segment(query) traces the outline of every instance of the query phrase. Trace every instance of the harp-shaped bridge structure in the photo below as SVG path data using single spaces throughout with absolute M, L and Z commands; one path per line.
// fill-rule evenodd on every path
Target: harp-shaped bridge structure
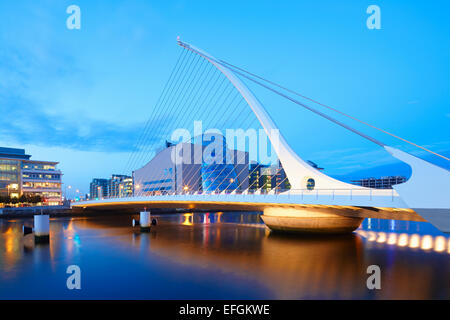
M 391 155 L 411 167 L 412 175 L 405 183 L 394 185 L 392 189 L 375 189 L 362 187 L 340 181 L 328 176 L 297 155 L 281 133 L 272 144 L 292 188 L 282 192 L 252 192 L 248 190 L 216 193 L 210 192 L 191 192 L 187 191 L 148 195 L 136 194 L 128 197 L 91 200 L 72 203 L 72 208 L 79 210 L 137 210 L 141 208 L 159 208 L 216 210 L 220 211 L 227 210 L 263 211 L 263 220 L 270 229 L 281 231 L 321 232 L 339 233 L 352 231 L 358 227 L 364 218 L 374 218 L 428 221 L 442 231 L 450 233 L 450 175 L 449 171 L 408 153 L 387 145 L 331 117 L 296 100 L 291 96 L 280 94 L 286 98 L 378 145 Z M 242 70 L 214 57 L 208 53 L 190 44 L 178 40 L 178 45 L 205 60 L 224 75 L 229 82 L 233 85 L 245 101 L 270 139 L 274 130 L 278 130 L 277 126 L 261 103 L 239 76 L 245 76 Z

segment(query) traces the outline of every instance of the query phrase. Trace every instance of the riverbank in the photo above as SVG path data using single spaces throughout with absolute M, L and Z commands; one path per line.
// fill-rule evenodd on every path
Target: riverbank
M 63 205 L 59 206 L 46 206 L 24 207 L 0 208 L 0 219 L 5 218 L 30 217 L 31 217 L 37 214 L 48 214 L 51 216 L 65 216 L 72 215 L 72 209 L 68 206 Z
M 24 207 L 4 208 L 0 208 L 0 219 L 23 218 L 27 218 L 32 217 L 37 214 L 47 214 L 51 217 L 68 217 L 66 216 L 74 217 L 97 216 L 123 215 L 139 214 L 139 210 L 130 210 L 116 211 L 112 213 L 110 211 L 94 210 L 85 210 L 73 209 L 69 206 L 65 205 L 60 206 L 46 206 Z M 177 214 L 192 213 L 194 209 L 154 209 L 150 211 L 155 214 Z M 196 210 L 196 212 L 211 212 L 206 210 Z

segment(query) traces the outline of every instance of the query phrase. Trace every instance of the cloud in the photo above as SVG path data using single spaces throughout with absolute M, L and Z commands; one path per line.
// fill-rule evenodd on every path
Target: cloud
M 89 72 L 80 68 L 75 57 L 67 53 L 57 50 L 51 46 L 26 46 L 14 43 L 0 47 L 0 145 L 4 146 L 23 145 L 34 145 L 42 147 L 60 147 L 83 151 L 116 152 L 130 152 L 136 149 L 136 143 L 143 127 L 144 122 L 126 123 L 120 119 L 116 121 L 107 121 L 92 118 L 82 113 L 58 107 L 59 103 L 55 97 L 60 89 L 65 90 L 69 85 L 60 88 L 59 84 L 64 83 L 75 84 L 79 86 L 90 86 L 92 80 Z M 152 137 L 144 140 L 143 145 L 147 146 L 159 140 L 159 130 L 163 119 L 156 119 L 150 124 L 155 128 L 152 132 Z M 4 37 L 0 33 L 0 41 Z M 69 87 L 68 94 L 72 94 Z
M 4 144 L 8 142 L 16 144 L 32 144 L 38 146 L 48 146 L 69 148 L 84 151 L 128 152 L 136 150 L 135 145 L 142 130 L 144 123 L 120 124 L 89 118 L 82 115 L 71 116 L 46 113 L 43 108 L 20 96 L 12 94 L 0 94 L 0 110 L 2 114 L 0 118 L 0 141 Z M 144 140 L 145 145 L 150 145 L 159 139 L 157 128 L 161 127 L 161 119 L 152 122 L 151 126 L 156 129 L 152 132 L 152 137 Z

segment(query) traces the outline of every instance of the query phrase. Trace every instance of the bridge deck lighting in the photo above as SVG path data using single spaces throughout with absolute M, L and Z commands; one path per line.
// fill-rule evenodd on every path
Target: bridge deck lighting
M 445 239 L 446 241 L 445 237 L 441 236 L 437 236 L 439 237 L 436 237 L 435 242 L 434 250 L 438 252 L 442 252 L 445 251 L 445 244 L 446 246 Z
M 433 245 L 433 240 L 431 236 L 427 235 L 423 237 L 422 240 L 421 248 L 424 250 L 428 250 L 432 249 Z
M 420 236 L 418 234 L 414 234 L 410 236 L 409 243 L 409 247 L 412 248 L 418 248 L 420 245 Z

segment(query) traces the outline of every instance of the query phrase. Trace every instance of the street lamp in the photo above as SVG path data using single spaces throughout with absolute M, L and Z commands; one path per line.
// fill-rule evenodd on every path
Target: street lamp
M 66 185 L 65 188 L 64 195 L 64 199 L 67 200 L 67 189 L 71 190 L 70 189 L 73 187 L 70 185 Z

